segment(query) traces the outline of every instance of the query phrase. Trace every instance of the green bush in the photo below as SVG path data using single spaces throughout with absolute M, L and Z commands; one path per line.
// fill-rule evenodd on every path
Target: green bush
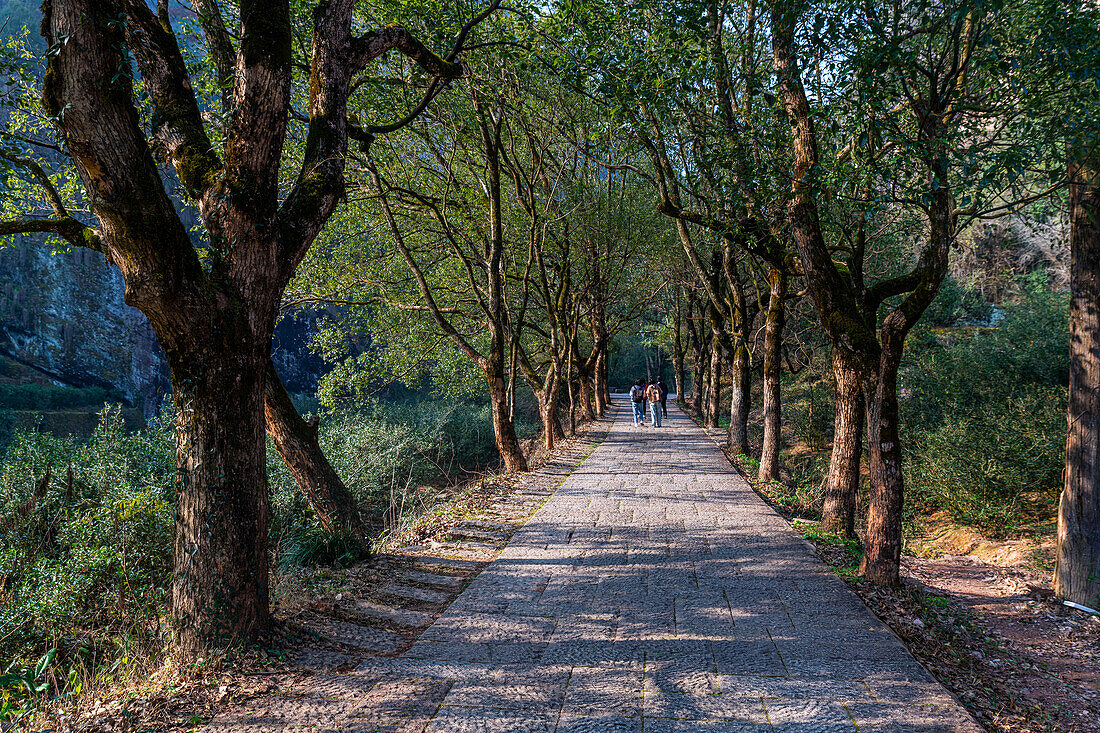
M 916 507 L 945 509 L 957 520 L 994 534 L 1005 534 L 1032 515 L 1053 512 L 1059 489 L 1064 452 L 1068 367 L 1068 304 L 1065 295 L 1032 290 L 1019 303 L 1004 307 L 1004 320 L 996 327 L 960 330 L 923 341 L 903 375 L 901 405 L 910 493 Z
M 59 661 L 96 668 L 139 647 L 153 653 L 162 647 L 162 619 L 171 573 L 174 459 L 172 434 L 161 426 L 134 436 L 125 436 L 118 408 L 105 408 L 95 434 L 85 442 L 34 432 L 17 432 L 6 452 L 0 475 L 0 661 L 30 663 L 53 647 L 62 651 Z M 49 464 L 53 468 L 45 494 L 31 505 L 28 501 Z
M 910 449 L 911 494 L 919 501 L 931 502 L 959 520 L 979 527 L 997 536 L 1009 532 L 1020 522 L 1054 506 L 1059 492 L 1065 445 L 1066 405 L 1065 390 L 1042 386 L 1029 394 L 1023 394 L 985 405 L 986 410 L 977 414 L 949 416 L 936 428 L 914 434 Z

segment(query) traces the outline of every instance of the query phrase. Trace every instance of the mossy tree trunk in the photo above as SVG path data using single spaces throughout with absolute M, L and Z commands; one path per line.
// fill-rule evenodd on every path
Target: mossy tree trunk
M 369 546 L 366 530 L 357 502 L 324 454 L 318 441 L 318 425 L 314 422 L 307 422 L 297 411 L 285 387 L 275 372 L 274 366 L 269 357 L 264 396 L 264 411 L 267 433 L 323 527 L 331 533 L 343 533 L 357 540 L 365 554 Z
M 833 346 L 832 357 L 836 399 L 833 441 L 823 503 L 821 525 L 823 531 L 850 539 L 856 538 L 856 516 L 865 420 L 863 392 L 863 380 L 858 361 L 845 349 Z
M 683 299 L 678 288 L 675 296 L 673 329 L 674 328 L 672 345 L 673 349 L 673 355 L 674 385 L 677 401 L 683 401 L 685 386 L 685 356 L 682 338 L 683 326 Z
M 137 0 L 45 0 L 41 32 L 57 52 L 49 57 L 42 87 L 43 106 L 54 121 L 77 170 L 97 226 L 88 226 L 69 215 L 48 179 L 39 181 L 50 197 L 54 217 L 6 223 L 4 229 L 54 233 L 72 244 L 102 252 L 125 279 L 125 301 L 146 314 L 167 357 L 177 411 L 177 456 L 179 488 L 172 597 L 174 660 L 182 662 L 249 638 L 268 621 L 267 517 L 268 503 L 264 434 L 264 393 L 277 306 L 288 281 L 343 194 L 343 172 L 348 132 L 346 105 L 352 75 L 391 48 L 410 56 L 431 75 L 453 78 L 462 67 L 437 57 L 398 26 L 352 36 L 352 0 L 323 3 L 315 12 L 308 101 L 309 130 L 297 178 L 281 175 L 293 69 L 289 2 L 240 2 L 240 36 L 231 95 L 227 93 L 225 147 L 219 154 L 211 143 L 186 65 L 170 23 Z M 186 195 L 194 202 L 208 236 L 209 258 L 202 263 L 168 193 L 152 152 L 155 147 L 173 168 Z M 152 133 L 147 135 L 132 80 L 139 72 L 151 114 Z M 216 46 L 223 63 L 228 35 L 221 33 Z M 210 3 L 202 26 L 216 29 L 220 19 L 209 17 Z
M 712 325 L 710 344 L 707 390 L 705 399 L 703 419 L 704 426 L 708 428 L 717 428 L 719 424 L 722 365 L 722 346 L 717 327 Z
M 728 437 L 728 446 L 737 455 L 749 455 L 748 422 L 751 409 L 752 364 L 751 356 L 745 338 L 739 338 L 731 362 L 731 383 L 730 426 Z

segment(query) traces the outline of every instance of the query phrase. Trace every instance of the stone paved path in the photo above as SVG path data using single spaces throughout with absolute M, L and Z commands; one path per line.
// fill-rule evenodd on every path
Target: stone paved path
M 575 471 L 500 553 L 402 657 L 367 659 L 354 674 L 319 676 L 307 695 L 280 700 L 265 719 L 236 720 L 212 729 L 231 730 L 481 731 L 666 733 L 672 731 L 699 732 L 981 731 L 959 704 L 918 664 L 890 631 L 813 555 L 800 537 L 748 487 L 704 432 L 675 409 L 662 429 L 634 428 L 625 403 L 606 441 Z

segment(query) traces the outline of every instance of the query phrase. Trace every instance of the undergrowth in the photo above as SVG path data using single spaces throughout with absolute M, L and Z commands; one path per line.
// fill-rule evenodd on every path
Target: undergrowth
M 87 439 L 61 438 L 33 430 L 16 430 L 0 464 L 0 725 L 25 719 L 48 703 L 143 677 L 166 662 L 175 500 L 175 442 L 171 409 L 144 431 L 126 434 L 118 407 L 105 407 L 94 435 Z M 377 543 L 415 524 L 466 476 L 492 467 L 497 459 L 488 409 L 476 404 L 432 402 L 374 403 L 321 420 L 319 437 L 323 450 L 373 523 Z M 276 573 L 307 565 L 345 567 L 360 559 L 358 541 L 323 530 L 276 452 L 269 445 L 268 464 L 271 491 L 270 546 Z

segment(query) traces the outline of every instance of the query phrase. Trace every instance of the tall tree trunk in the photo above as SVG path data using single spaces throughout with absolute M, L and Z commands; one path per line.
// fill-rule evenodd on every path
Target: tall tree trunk
M 515 431 L 514 424 L 509 414 L 507 380 L 503 373 L 494 373 L 488 370 L 486 374 L 489 390 L 491 413 L 496 445 L 506 470 L 515 473 L 528 471 L 528 465 Z
M 269 509 L 263 407 L 270 338 L 251 338 L 244 327 L 235 330 L 235 336 L 181 350 L 161 331 L 161 344 L 165 344 L 177 413 L 177 470 L 180 484 L 176 521 L 172 594 L 174 653 L 186 659 L 245 640 L 268 623 L 269 611 L 267 535 Z
M 695 299 L 691 290 L 687 290 L 687 310 L 684 321 L 686 326 L 692 360 L 691 387 L 683 402 L 694 415 L 699 415 L 701 411 L 703 386 L 705 382 L 705 374 L 706 368 L 703 355 L 704 347 L 704 330 L 695 326 Z
M 851 539 L 856 538 L 855 525 L 865 413 L 862 380 L 857 359 L 841 347 L 834 347 L 832 353 L 833 370 L 836 386 L 836 406 L 833 441 L 822 512 L 821 530 Z
M 718 334 L 712 329 L 712 335 L 710 345 L 710 361 L 708 369 L 708 381 L 704 417 L 704 426 L 708 428 L 718 428 L 720 407 L 722 347 Z
M 784 324 L 784 299 L 786 295 L 786 276 L 782 268 L 772 267 L 770 273 L 770 294 L 765 320 L 765 333 L 763 375 L 763 422 L 764 431 L 758 477 L 759 481 L 770 481 L 778 478 L 781 435 L 781 395 L 782 335 Z
M 540 402 L 539 406 L 540 418 L 542 425 L 543 439 L 544 447 L 547 452 L 553 451 L 555 447 L 556 434 L 560 431 L 555 414 L 557 408 L 549 402 L 544 403 Z
M 902 343 L 886 341 L 883 345 L 878 371 L 868 382 L 866 393 L 868 404 L 868 437 L 871 492 L 867 524 L 867 540 L 861 568 L 864 577 L 874 583 L 897 586 L 901 583 L 899 574 L 902 543 L 903 476 L 898 427 L 897 376 L 902 350 Z
M 701 416 L 703 402 L 706 386 L 709 380 L 707 374 L 709 361 L 705 356 L 707 352 L 699 343 L 693 347 L 693 362 L 692 387 L 690 399 L 690 409 L 695 416 Z
M 64 223 L 74 245 L 100 250 L 118 268 L 126 284 L 125 300 L 148 316 L 168 360 L 176 409 L 178 503 L 176 515 L 172 593 L 173 659 L 179 663 L 247 639 L 268 622 L 268 512 L 264 400 L 275 311 L 283 289 L 344 193 L 347 100 L 351 78 L 365 63 L 394 48 L 410 56 L 434 76 L 457 77 L 462 69 L 435 56 L 399 27 L 389 27 L 370 49 L 352 49 L 352 3 L 324 3 L 316 9 L 310 66 L 309 133 L 296 179 L 279 175 L 291 103 L 293 47 L 289 2 L 239 2 L 241 46 L 233 82 L 235 108 L 218 155 L 206 132 L 188 68 L 173 29 L 145 4 L 76 0 L 44 0 L 41 31 L 53 49 L 42 83 L 42 105 L 62 136 L 97 222 L 96 230 L 65 214 Z M 177 183 L 195 203 L 213 248 L 208 268 L 200 260 L 152 154 L 154 146 L 175 169 Z M 132 79 L 141 76 L 141 107 L 151 109 L 152 123 L 142 119 Z M 214 48 L 222 76 L 225 42 Z
M 264 397 L 264 410 L 267 433 L 323 527 L 330 533 L 343 532 L 357 539 L 365 554 L 369 546 L 363 521 L 356 501 L 319 447 L 317 425 L 306 421 L 298 412 L 269 358 Z
M 682 340 L 682 325 L 683 317 L 681 300 L 678 291 L 674 315 L 673 357 L 674 379 L 674 384 L 676 395 L 676 401 L 684 402 L 685 376 L 684 358 L 685 358 Z
M 595 403 L 595 393 L 592 375 L 584 372 L 578 369 L 577 381 L 580 393 L 580 401 L 582 413 L 585 420 L 592 420 L 596 418 Z
M 1060 499 L 1054 591 L 1059 598 L 1100 611 L 1100 160 L 1095 157 L 1070 166 L 1071 193 L 1071 260 L 1070 371 L 1067 446 L 1064 490 Z
M 557 412 L 560 393 L 560 381 L 556 373 L 549 376 L 547 385 L 542 389 L 535 391 L 535 396 L 539 406 L 540 418 L 542 424 L 544 445 L 547 452 L 554 450 L 556 438 L 563 435 Z M 550 368 L 555 371 L 559 367 L 551 366 Z
M 567 397 L 569 408 L 569 435 L 572 436 L 576 435 L 576 429 L 577 425 L 576 420 L 575 387 L 572 371 L 572 360 L 570 360 L 566 381 L 567 389 Z
M 749 455 L 748 421 L 751 410 L 751 396 L 752 378 L 751 357 L 744 334 L 738 338 L 731 363 L 731 383 L 730 427 L 728 442 L 731 451 L 738 455 Z
M 606 344 L 604 343 L 597 357 L 594 373 L 594 387 L 596 399 L 597 411 L 600 416 L 604 416 L 607 412 L 609 405 L 610 394 L 608 377 L 609 361 Z

